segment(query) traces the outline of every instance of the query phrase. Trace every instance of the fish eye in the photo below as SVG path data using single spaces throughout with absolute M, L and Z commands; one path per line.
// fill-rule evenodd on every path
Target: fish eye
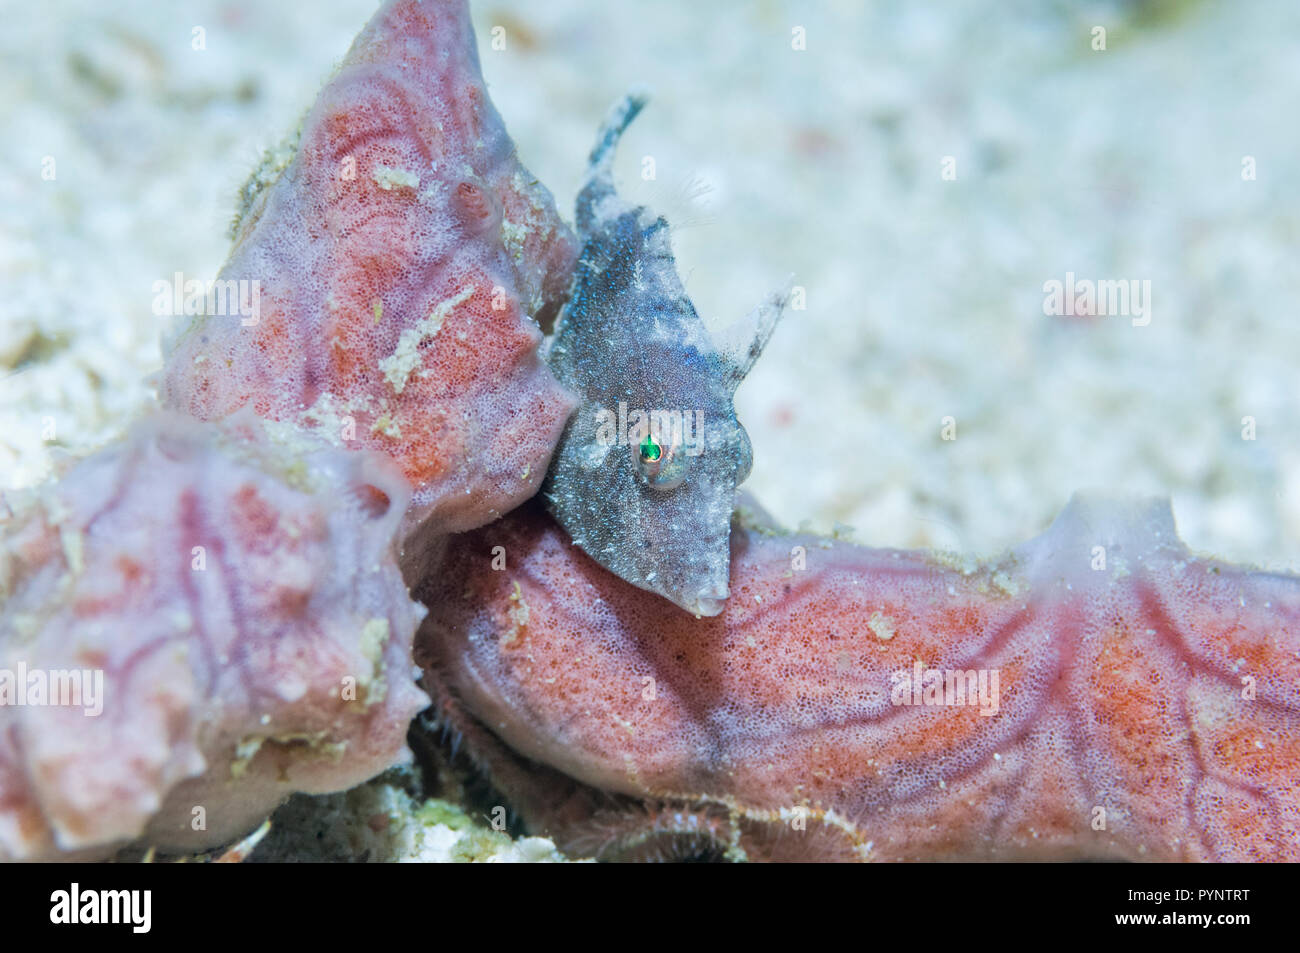
M 675 489 L 685 480 L 688 469 L 688 458 L 676 442 L 663 443 L 654 434 L 647 434 L 634 449 L 638 473 L 641 479 L 653 489 L 664 491 Z
M 663 448 L 659 441 L 652 435 L 647 434 L 641 442 L 638 449 L 640 459 L 643 464 L 652 463 L 657 461 L 661 458 Z

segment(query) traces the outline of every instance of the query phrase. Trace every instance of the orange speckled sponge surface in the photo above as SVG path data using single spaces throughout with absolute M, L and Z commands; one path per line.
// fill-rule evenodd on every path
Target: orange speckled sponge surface
M 296 154 L 271 185 L 247 198 L 232 254 L 217 282 L 237 282 L 246 308 L 239 314 L 202 315 L 180 332 L 168 352 L 159 392 L 165 404 L 213 420 L 249 404 L 261 416 L 295 423 L 351 448 L 380 450 L 396 460 L 415 488 L 409 522 L 445 531 L 467 529 L 500 515 L 536 491 L 573 402 L 537 357 L 542 335 L 532 316 L 552 311 L 566 288 L 577 245 L 546 189 L 523 168 L 484 88 L 466 5 L 458 2 L 390 3 L 366 27 L 304 121 Z
M 593 791 L 587 811 L 571 816 L 572 799 L 537 793 L 558 786 L 551 772 L 503 772 L 535 826 L 567 849 L 613 858 L 649 840 L 713 828 L 710 837 L 751 859 L 968 860 L 980 859 L 1297 860 L 1300 847 L 1300 578 L 1256 573 L 1192 556 L 1177 538 L 1168 508 L 1078 498 L 1043 535 L 988 564 L 736 527 L 732 539 L 732 594 L 721 616 L 699 619 L 600 570 L 534 504 L 453 543 L 443 570 L 418 593 L 432 609 L 416 640 L 432 693 L 524 756 L 600 791 L 629 796 L 641 804 L 591 835 L 603 796 Z M 490 773 L 505 759 L 499 752 L 484 759 Z

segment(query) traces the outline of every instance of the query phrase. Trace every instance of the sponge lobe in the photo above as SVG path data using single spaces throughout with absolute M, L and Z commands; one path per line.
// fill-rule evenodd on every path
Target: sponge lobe
M 81 695 L 0 706 L 0 859 L 95 857 L 142 835 L 159 847 L 196 848 L 227 842 L 260 820 L 293 791 L 324 792 L 350 788 L 406 756 L 405 728 L 428 700 L 411 682 L 410 645 L 423 609 L 407 597 L 392 543 L 410 492 L 394 464 L 377 455 L 348 453 L 287 433 L 292 447 L 266 434 L 263 422 L 246 413 L 214 426 L 164 412 L 137 423 L 125 440 L 76 464 L 58 484 L 23 499 L 0 541 L 0 671 L 54 679 L 57 672 L 80 671 Z
M 696 619 L 604 572 L 532 504 L 493 525 L 451 540 L 442 568 L 421 590 L 432 610 L 416 639 L 428 686 L 445 712 L 460 708 L 520 754 L 592 787 L 643 801 L 642 816 L 720 809 L 751 857 L 906 859 L 1300 859 L 1300 709 L 1293 689 L 1300 646 L 1300 578 L 1251 571 L 1192 556 L 1178 540 L 1166 506 L 1084 499 L 1072 503 L 1048 532 L 993 563 L 852 546 L 841 542 L 733 526 L 731 596 L 720 617 Z M 546 806 L 560 801 L 525 791 L 531 822 L 571 845 L 592 841 Z M 894 692 L 916 670 L 941 672 L 945 690 L 935 696 Z M 953 671 L 967 678 L 964 702 L 946 687 Z M 988 693 L 972 703 L 969 675 L 986 677 Z
M 369 23 L 303 123 L 296 156 L 273 183 L 251 202 L 219 280 L 242 282 L 242 302 L 258 302 L 253 314 L 200 314 L 170 343 L 160 389 L 164 403 L 204 419 L 219 419 L 248 404 L 261 416 L 305 426 L 350 449 L 377 449 L 395 459 L 414 488 L 407 529 L 427 519 L 438 532 L 463 530 L 489 521 L 536 492 L 573 403 L 536 355 L 543 336 L 532 316 L 551 314 L 564 295 L 577 247 L 547 191 L 523 167 L 483 84 L 467 10 L 462 0 L 386 3 Z

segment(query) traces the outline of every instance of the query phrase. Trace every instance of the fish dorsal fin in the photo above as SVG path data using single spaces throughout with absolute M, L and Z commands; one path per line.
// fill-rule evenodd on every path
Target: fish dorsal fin
M 576 215 L 578 228 L 584 235 L 590 233 L 602 216 L 598 214 L 598 207 L 604 199 L 615 195 L 612 173 L 613 160 L 617 145 L 623 133 L 649 100 L 649 92 L 643 89 L 634 89 L 611 108 L 600 128 L 596 142 L 589 156 L 587 177 L 577 199 Z
M 717 350 L 726 367 L 725 380 L 729 390 L 733 393 L 747 375 L 765 347 L 790 300 L 792 286 L 788 281 L 784 289 L 772 293 L 748 314 L 732 323 L 716 336 Z

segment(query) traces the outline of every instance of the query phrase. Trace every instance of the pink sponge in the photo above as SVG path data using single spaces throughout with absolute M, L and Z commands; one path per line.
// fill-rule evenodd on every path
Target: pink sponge
M 411 639 L 424 610 L 408 598 L 392 547 L 410 491 L 397 468 L 381 456 L 342 452 L 290 434 L 291 446 L 266 435 L 262 421 L 246 413 L 217 426 L 160 413 L 137 424 L 125 440 L 75 465 L 58 484 L 19 502 L 0 539 L 0 823 L 0 859 L 46 859 L 75 852 L 94 857 L 143 834 L 158 846 L 193 848 L 226 842 L 263 818 L 291 791 L 330 792 L 358 784 L 404 756 L 408 721 L 428 700 L 412 683 Z
M 708 836 L 730 852 L 758 859 L 1001 859 L 1298 860 L 1300 850 L 1300 577 L 1255 572 L 1191 555 L 1178 539 L 1167 504 L 1126 504 L 1077 498 L 1045 534 L 992 563 L 859 547 L 827 540 L 737 528 L 732 533 L 731 595 L 721 616 L 700 619 L 603 571 L 533 505 L 451 543 L 443 570 L 425 584 L 431 612 L 416 640 L 445 720 L 463 732 L 530 822 L 571 850 L 618 856 L 658 836 Z M 566 778 L 600 790 L 583 811 Z M 517 769 L 489 733 L 523 757 L 548 766 Z
M 550 194 L 523 167 L 484 86 L 464 0 L 402 0 L 385 4 L 365 28 L 303 124 L 296 154 L 271 185 L 253 196 L 236 232 L 236 245 L 218 280 L 229 283 L 249 314 L 199 316 L 171 342 L 159 391 L 165 403 L 204 419 L 218 419 L 250 403 L 258 415 L 311 428 L 348 447 L 378 449 L 397 461 L 414 488 L 409 526 L 428 518 L 433 531 L 463 530 L 487 522 L 536 492 L 574 401 L 536 356 L 542 333 L 530 316 L 553 313 L 567 286 L 576 253 L 575 238 L 559 217 Z

